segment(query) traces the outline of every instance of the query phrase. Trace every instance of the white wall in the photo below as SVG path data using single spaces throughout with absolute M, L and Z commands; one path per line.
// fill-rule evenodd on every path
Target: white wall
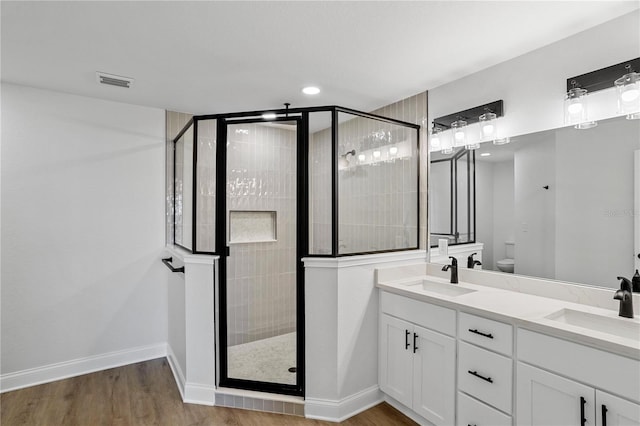
M 77 361 L 118 351 L 126 358 L 127 353 L 148 346 L 163 349 L 167 339 L 167 287 L 164 267 L 159 260 L 164 244 L 164 114 L 162 110 L 88 98 L 14 85 L 2 84 L 2 311 L 1 371 L 3 375 L 62 362 Z
M 640 39 L 638 31 L 640 27 L 640 9 L 636 11 L 521 56 L 452 82 L 429 90 L 429 120 L 500 99 L 504 100 L 505 115 L 500 121 L 500 133 L 505 136 L 520 135 L 564 126 L 563 99 L 566 89 L 566 79 L 638 57 L 640 52 Z M 615 116 L 615 88 L 595 93 L 590 105 L 594 119 Z
M 519 147 L 514 154 L 515 234 L 515 273 L 544 278 L 555 278 L 555 232 L 556 228 L 555 211 L 555 136 L 544 133 L 539 140 Z M 543 186 L 550 186 L 544 190 Z
M 476 156 L 476 165 L 475 170 L 476 176 L 475 180 L 476 190 L 476 241 L 484 244 L 481 269 L 493 269 L 494 261 L 494 218 L 495 214 L 494 209 L 494 178 L 495 168 L 493 162 L 481 161 Z M 502 225 L 498 223 L 497 226 Z
M 555 278 L 557 279 L 610 287 L 620 287 L 615 275 L 630 277 L 633 273 L 635 255 L 633 229 L 640 212 L 634 212 L 634 167 L 633 152 L 640 149 L 640 120 L 617 119 L 600 122 L 598 126 L 587 131 L 576 131 L 572 128 L 562 129 L 556 132 L 556 269 Z

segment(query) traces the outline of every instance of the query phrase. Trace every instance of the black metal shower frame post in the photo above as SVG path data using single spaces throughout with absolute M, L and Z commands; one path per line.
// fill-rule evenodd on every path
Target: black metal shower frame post
M 218 257 L 218 284 L 217 286 L 218 294 L 216 298 L 218 315 L 218 346 L 216 352 L 218 354 L 219 368 L 216 370 L 218 383 L 221 382 L 222 376 L 226 376 L 227 366 L 227 344 L 228 340 L 226 307 L 227 291 L 226 285 L 227 269 L 226 256 L 228 252 L 226 237 L 226 205 L 227 169 L 226 165 L 227 161 L 227 151 L 226 146 L 227 136 L 226 121 L 222 118 L 216 118 L 216 197 L 215 210 L 216 214 L 215 223 L 216 230 L 215 237 L 215 250 Z
M 297 377 L 296 382 L 302 395 L 304 395 L 306 366 L 305 359 L 305 341 L 306 337 L 305 330 L 305 272 L 303 260 L 309 253 L 309 132 L 309 112 L 303 112 L 298 128 L 297 137 L 297 172 L 298 176 L 297 183 L 297 217 L 296 221 L 298 229 L 296 247 L 297 255 L 296 264 L 297 268 L 296 273 L 297 282 L 296 303 L 297 320 L 296 325 L 298 350 L 296 354 Z
M 338 187 L 339 183 L 339 174 L 337 165 L 338 159 L 338 146 L 339 142 L 338 125 L 338 112 L 337 108 L 333 108 L 332 112 L 331 135 L 332 144 L 331 147 L 331 177 L 332 199 L 332 211 L 331 215 L 332 219 L 332 243 L 331 254 L 335 257 L 339 255 L 339 191 Z
M 192 252 L 195 254 L 199 254 L 197 243 L 197 198 L 198 190 L 197 167 L 197 162 L 198 158 L 197 154 L 198 150 L 198 117 L 193 117 L 193 137 L 192 180 L 192 235 Z

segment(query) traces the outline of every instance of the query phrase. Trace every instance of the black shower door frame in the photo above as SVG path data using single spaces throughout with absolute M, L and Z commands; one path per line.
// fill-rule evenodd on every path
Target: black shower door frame
M 304 331 L 304 267 L 302 259 L 306 254 L 308 243 L 308 192 L 307 188 L 308 168 L 308 149 L 305 135 L 308 133 L 308 112 L 289 116 L 279 116 L 273 119 L 255 118 L 231 118 L 217 117 L 217 128 L 218 140 L 223 142 L 217 144 L 216 172 L 217 181 L 216 230 L 216 247 L 220 257 L 218 269 L 218 303 L 219 311 L 218 320 L 219 386 L 224 387 L 300 396 L 304 396 L 305 358 L 304 349 L 305 336 Z M 228 376 L 227 329 L 227 260 L 230 253 L 227 243 L 228 228 L 226 192 L 227 186 L 227 144 L 228 126 L 233 124 L 280 122 L 296 122 L 296 173 L 297 177 L 296 194 L 296 379 L 295 385 L 232 378 Z

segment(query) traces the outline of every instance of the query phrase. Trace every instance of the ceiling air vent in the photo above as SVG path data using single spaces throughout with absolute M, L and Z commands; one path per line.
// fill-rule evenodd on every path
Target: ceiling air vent
M 134 81 L 134 79 L 126 77 L 109 74 L 101 72 L 96 72 L 97 79 L 98 83 L 108 85 L 116 86 L 126 88 L 130 88 Z

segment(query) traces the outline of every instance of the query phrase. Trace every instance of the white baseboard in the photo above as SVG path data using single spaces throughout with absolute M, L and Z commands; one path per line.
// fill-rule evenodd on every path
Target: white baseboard
M 125 365 L 167 356 L 167 344 L 159 344 L 139 347 L 82 358 L 11 373 L 0 375 L 0 393 L 77 376 Z
M 188 403 L 203 405 L 207 405 L 211 406 L 215 405 L 215 398 L 216 388 L 211 386 L 186 382 L 185 386 L 185 390 L 183 400 L 183 402 Z
M 335 422 L 341 422 L 382 402 L 383 398 L 378 386 L 376 385 L 341 400 L 333 400 L 305 398 L 305 417 L 313 419 Z
M 181 368 L 173 351 L 170 345 L 167 342 L 167 348 L 166 350 L 168 363 L 172 372 L 182 400 L 185 401 L 185 378 Z

